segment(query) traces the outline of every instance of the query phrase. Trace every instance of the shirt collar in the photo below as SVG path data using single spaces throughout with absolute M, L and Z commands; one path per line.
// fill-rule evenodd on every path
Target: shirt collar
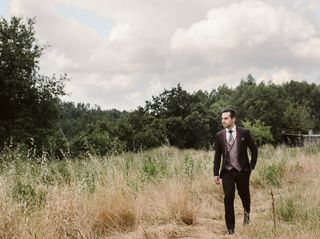
M 232 129 L 231 127 L 232 133 L 234 133 L 236 129 L 236 124 Z M 224 129 L 227 131 L 225 132 L 229 132 L 229 129 L 228 128 Z

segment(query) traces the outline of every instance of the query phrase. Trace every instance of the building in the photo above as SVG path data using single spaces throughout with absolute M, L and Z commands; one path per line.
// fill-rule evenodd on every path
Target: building
M 314 135 L 313 130 L 309 130 L 308 134 L 296 134 L 286 133 L 282 133 L 282 142 L 287 145 L 290 146 L 299 146 L 301 147 L 306 146 L 319 144 L 320 146 L 320 134 L 315 134 Z

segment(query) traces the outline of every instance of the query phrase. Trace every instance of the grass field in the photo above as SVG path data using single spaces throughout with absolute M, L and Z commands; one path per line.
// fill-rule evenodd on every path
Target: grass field
M 212 165 L 213 151 L 180 150 L 165 146 L 153 150 L 136 153 L 130 153 L 102 158 L 90 155 L 77 160 L 51 161 L 44 157 L 40 159 L 31 159 L 18 151 L 7 149 L 0 155 L 0 238 L 156 238 L 228 238 L 223 235 L 225 230 L 222 187 L 213 184 Z M 251 192 L 252 202 L 251 225 L 242 226 L 242 209 L 240 199 L 236 195 L 236 232 L 234 238 L 320 238 L 320 147 L 293 148 L 265 146 L 261 148 L 256 168 L 251 174 Z M 271 189 L 274 196 L 274 201 L 271 195 Z

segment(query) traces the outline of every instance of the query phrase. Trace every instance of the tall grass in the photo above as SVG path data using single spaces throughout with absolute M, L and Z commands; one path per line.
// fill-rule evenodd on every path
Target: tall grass
M 214 185 L 212 173 L 213 151 L 180 150 L 166 146 L 144 152 L 135 153 L 125 153 L 117 156 L 101 157 L 88 154 L 80 159 L 67 159 L 63 161 L 56 161 L 45 158 L 32 158 L 17 149 L 5 149 L 0 156 L 0 238 L 174 238 L 183 237 L 218 238 L 225 232 L 222 187 Z M 318 147 L 294 148 L 264 146 L 261 150 L 256 169 L 252 172 L 251 183 L 252 205 L 252 223 L 246 227 L 241 227 L 241 201 L 236 197 L 237 226 L 236 231 L 239 238 L 273 238 L 272 201 L 270 197 L 270 188 L 274 191 L 277 226 L 277 238 L 304 238 L 307 229 L 308 238 L 317 238 L 320 234 L 320 196 L 316 186 L 320 183 L 319 173 L 320 169 L 320 151 Z

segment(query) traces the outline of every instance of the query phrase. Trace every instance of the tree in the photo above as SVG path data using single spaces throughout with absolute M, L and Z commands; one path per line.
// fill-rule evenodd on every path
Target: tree
M 315 130 L 320 132 L 320 86 L 314 83 L 310 84 L 305 81 L 300 82 L 296 81 L 292 81 L 282 84 L 282 94 L 290 101 L 287 107 L 291 107 L 288 109 L 286 114 L 289 116 L 289 111 L 294 111 L 296 112 L 292 112 L 293 116 L 299 112 L 300 116 L 298 116 L 299 121 L 306 121 L 308 125 L 304 128 L 310 128 L 314 127 Z M 288 126 L 292 127 L 295 122 L 291 122 Z M 306 117 L 303 115 L 303 111 L 307 111 Z M 287 116 L 286 122 L 290 121 Z M 303 127 L 299 127 L 303 131 Z M 302 116 L 306 119 L 301 119 Z M 313 123 L 309 121 L 312 119 Z M 307 107 L 304 110 L 303 107 Z M 310 117 L 309 119 L 305 118 Z M 297 111 L 295 111 L 296 107 Z
M 245 119 L 246 119 L 252 122 L 255 120 L 260 120 L 271 126 L 271 132 L 276 142 L 281 142 L 281 131 L 284 127 L 283 114 L 288 104 L 288 100 L 281 95 L 281 87 L 278 86 L 270 82 L 266 83 L 262 82 L 257 85 L 250 74 L 246 80 L 242 80 L 239 86 L 235 88 L 235 93 L 233 97 L 233 102 L 236 107 L 238 114 L 237 118 L 240 122 Z
M 177 87 L 174 87 L 170 90 L 166 90 L 156 97 L 152 97 L 152 101 L 148 101 L 147 100 L 145 110 L 153 116 L 163 121 L 165 126 L 166 137 L 171 145 L 183 148 L 203 148 L 208 147 L 210 143 L 213 143 L 213 116 L 209 108 L 211 101 L 212 95 L 210 95 L 206 92 L 198 91 L 191 94 L 186 91 L 178 84 Z
M 160 146 L 165 143 L 166 135 L 166 131 L 164 123 L 161 118 L 157 118 L 149 113 L 144 109 L 142 107 L 138 107 L 138 109 L 130 113 L 127 119 L 127 122 L 130 126 L 131 132 L 126 137 L 121 139 L 126 141 L 128 148 L 135 151 L 141 149 L 145 149 Z M 119 130 L 123 132 L 120 128 Z
M 174 87 L 170 90 L 164 90 L 160 95 L 156 97 L 152 97 L 152 101 L 146 101 L 146 110 L 151 114 L 160 117 L 169 117 L 180 116 L 184 118 L 189 114 L 191 109 L 192 97 L 187 91 L 183 90 L 180 84 L 178 84 L 177 87 Z
M 35 19 L 27 19 L 25 23 L 22 18 L 12 17 L 8 22 L 5 18 L 0 20 L 0 118 L 0 145 L 12 138 L 14 143 L 27 143 L 31 137 L 35 140 L 35 144 L 39 146 L 45 146 L 48 134 L 54 129 L 58 130 L 56 126 L 59 116 L 59 107 L 60 101 L 59 96 L 64 95 L 64 85 L 65 75 L 58 77 L 54 76 L 50 77 L 39 74 L 39 60 L 44 48 L 40 45 L 35 37 L 34 25 Z
M 253 123 L 249 121 L 243 121 L 242 123 L 245 128 L 249 129 L 255 141 L 259 146 L 268 143 L 273 143 L 274 140 L 270 130 L 271 128 L 271 126 L 269 126 L 265 125 L 265 123 L 259 120 L 255 120 Z
M 315 122 L 313 118 L 311 113 L 311 109 L 306 103 L 300 104 L 299 105 L 296 101 L 295 103 L 291 103 L 286 109 L 284 113 L 284 121 L 286 125 L 286 129 L 290 132 L 291 131 L 294 133 L 306 133 L 308 129 L 313 129 L 314 125 L 315 127 Z

